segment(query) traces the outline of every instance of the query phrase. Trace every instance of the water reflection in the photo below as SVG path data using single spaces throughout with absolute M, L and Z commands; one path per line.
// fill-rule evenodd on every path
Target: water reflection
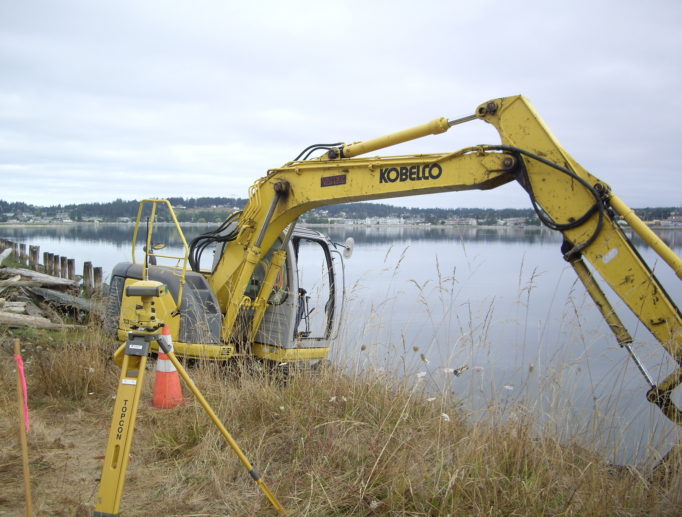
M 340 241 L 351 235 L 357 243 L 366 243 L 374 245 L 388 244 L 404 241 L 456 240 L 486 242 L 521 242 L 529 244 L 561 243 L 561 235 L 544 227 L 488 227 L 466 226 L 453 227 L 427 226 L 354 226 L 322 226 L 317 229 Z M 84 224 L 37 226 L 0 226 L 0 236 L 20 242 L 28 242 L 33 238 L 45 238 L 57 241 L 84 241 L 95 243 L 122 245 L 130 245 L 134 228 L 133 224 L 110 224 Z M 174 226 L 167 224 L 157 224 L 154 228 L 155 241 L 178 247 L 181 243 Z M 679 249 L 682 245 L 682 228 L 660 228 L 655 231 L 668 246 Z M 214 229 L 217 225 L 197 224 L 183 224 L 182 229 L 188 242 L 193 238 L 209 230 Z M 637 247 L 648 247 L 637 234 L 628 228 L 625 233 Z M 140 239 L 145 235 L 144 225 L 140 231 Z

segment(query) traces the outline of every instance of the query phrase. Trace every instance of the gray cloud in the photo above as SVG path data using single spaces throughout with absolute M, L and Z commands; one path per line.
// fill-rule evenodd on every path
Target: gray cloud
M 0 170 L 3 177 L 2 199 L 48 204 L 159 196 L 246 195 L 248 186 L 268 169 L 283 164 L 312 142 L 364 140 L 441 116 L 453 118 L 471 113 L 480 101 L 520 93 L 527 96 L 575 159 L 608 183 L 632 206 L 680 205 L 682 190 L 672 152 L 682 137 L 681 90 L 682 6 L 673 1 L 635 2 L 439 2 L 263 2 L 248 4 L 205 0 L 197 2 L 5 2 L 0 8 Z M 495 191 L 406 198 L 395 203 L 422 206 L 529 206 L 524 193 L 512 186 Z M 397 147 L 386 154 L 445 151 L 483 142 L 496 143 L 496 135 L 482 123 L 471 123 L 443 135 Z

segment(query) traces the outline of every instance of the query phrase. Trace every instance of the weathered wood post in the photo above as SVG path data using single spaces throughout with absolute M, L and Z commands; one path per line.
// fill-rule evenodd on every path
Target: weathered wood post
M 60 275 L 60 256 L 56 254 L 53 257 L 53 263 L 52 268 L 53 272 L 53 276 L 59 277 Z
M 48 251 L 46 262 L 45 261 L 46 274 L 53 275 L 54 271 L 53 267 L 54 265 L 54 254 L 49 252 Z
M 13 255 L 13 259 L 18 262 L 19 260 L 20 262 L 19 245 L 16 243 L 12 243 Z
M 43 272 L 47 274 L 50 274 L 48 273 L 49 265 L 49 253 L 47 252 L 43 252 Z
M 68 274 L 67 263 L 67 257 L 63 256 L 60 259 L 60 274 L 61 278 L 67 278 Z
M 67 276 L 69 280 L 75 280 L 75 259 L 68 259 L 67 262 Z
M 31 268 L 37 271 L 39 264 L 40 246 L 31 246 L 30 249 L 30 258 L 29 263 Z
M 93 267 L 91 262 L 87 261 L 88 262 L 84 262 L 83 269 L 83 289 L 87 295 L 91 295 L 93 290 L 93 282 L 94 284 L 93 275 Z
M 26 244 L 24 243 L 20 243 L 19 246 L 19 255 L 18 260 L 22 265 L 26 265 L 27 263 L 27 259 Z
M 103 271 L 102 267 L 94 267 L 93 271 L 94 289 L 95 294 L 101 294 L 102 290 L 103 278 Z

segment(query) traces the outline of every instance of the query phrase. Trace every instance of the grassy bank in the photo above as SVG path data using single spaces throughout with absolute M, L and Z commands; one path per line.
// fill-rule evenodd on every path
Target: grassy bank
M 222 368 L 209 364 L 194 365 L 189 372 L 251 461 L 291 515 L 329 516 L 360 515 L 680 515 L 680 475 L 661 480 L 632 468 L 613 468 L 592 452 L 559 441 L 549 433 L 537 431 L 538 423 L 520 413 L 503 421 L 492 407 L 487 418 L 472 424 L 458 404 L 446 392 L 434 397 L 420 382 L 408 384 L 389 375 L 368 372 L 351 375 L 330 367 L 312 371 L 292 371 L 287 378 L 252 363 Z M 95 329 L 73 334 L 26 333 L 21 336 L 27 362 L 32 424 L 29 441 L 36 515 L 86 516 L 93 510 L 110 419 L 118 370 L 109 359 L 111 346 Z M 153 374 L 149 374 L 141 406 L 122 508 L 122 515 L 237 516 L 276 514 L 194 399 L 174 410 L 156 410 L 149 407 Z M 23 515 L 21 461 L 17 436 L 14 366 L 9 346 L 10 334 L 0 334 L 3 341 L 0 388 L 0 514 Z

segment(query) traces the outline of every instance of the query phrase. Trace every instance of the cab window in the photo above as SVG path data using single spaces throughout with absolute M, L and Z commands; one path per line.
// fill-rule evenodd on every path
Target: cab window
M 299 283 L 297 311 L 295 323 L 295 335 L 302 338 L 319 339 L 325 339 L 329 337 L 331 327 L 334 314 L 334 291 L 332 266 L 329 251 L 321 242 L 302 238 L 294 240 L 297 256 L 297 260 Z

